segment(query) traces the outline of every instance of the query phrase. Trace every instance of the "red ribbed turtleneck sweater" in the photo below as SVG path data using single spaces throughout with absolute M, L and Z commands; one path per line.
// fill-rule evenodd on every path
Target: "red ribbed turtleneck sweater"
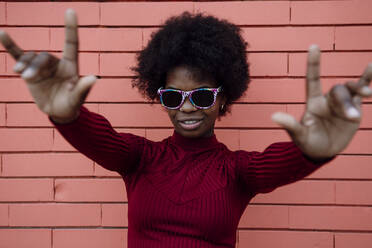
M 235 247 L 237 227 L 242 214 L 250 200 L 258 193 L 270 192 L 279 186 L 299 180 L 308 175 L 321 165 L 310 162 L 292 142 L 273 143 L 263 152 L 231 151 L 223 144 L 218 142 L 215 136 L 195 139 L 186 138 L 176 133 L 161 142 L 155 142 L 131 134 L 117 133 L 105 118 L 82 107 L 80 117 L 72 123 L 64 125 L 55 125 L 61 134 L 78 150 L 105 168 L 118 172 L 124 179 L 128 197 L 128 248 L 202 247 L 206 248 Z

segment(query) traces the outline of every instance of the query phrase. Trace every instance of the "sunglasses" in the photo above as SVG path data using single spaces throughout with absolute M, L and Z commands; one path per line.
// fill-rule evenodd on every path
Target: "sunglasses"
M 192 105 L 199 109 L 206 109 L 210 108 L 215 104 L 216 100 L 217 94 L 222 91 L 222 86 L 221 86 L 217 88 L 200 88 L 189 91 L 185 91 L 174 89 L 163 89 L 163 87 L 159 88 L 157 92 L 160 98 L 161 103 L 165 108 L 172 109 L 179 109 L 183 104 L 187 96 Z

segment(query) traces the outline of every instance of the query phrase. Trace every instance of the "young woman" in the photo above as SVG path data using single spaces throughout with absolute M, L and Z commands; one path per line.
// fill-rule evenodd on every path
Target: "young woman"
M 17 61 L 14 70 L 20 74 L 25 81 L 38 107 L 49 116 L 60 132 L 75 148 L 107 169 L 117 171 L 125 181 L 128 197 L 128 248 L 145 247 L 235 247 L 236 232 L 239 220 L 248 203 L 256 194 L 269 192 L 280 186 L 302 179 L 331 159 L 346 147 L 359 126 L 361 115 L 360 108 L 361 98 L 372 94 L 368 85 L 372 75 L 372 65 L 369 65 L 359 81 L 336 86 L 324 97 L 321 93 L 319 75 L 319 49 L 313 45 L 309 51 L 306 77 L 307 85 L 307 108 L 300 123 L 292 117 L 284 113 L 274 113 L 273 120 L 285 128 L 294 141 L 271 144 L 264 152 L 231 151 L 216 139 L 214 132 L 215 120 L 229 112 L 231 104 L 241 96 L 248 87 L 249 76 L 245 53 L 246 45 L 240 35 L 240 29 L 234 25 L 211 16 L 184 14 L 170 19 L 151 38 L 150 42 L 138 57 L 138 64 L 133 69 L 136 73 L 134 84 L 144 95 L 153 100 L 159 100 L 166 110 L 174 127 L 174 135 L 160 142 L 155 142 L 128 133 L 117 133 L 105 118 L 86 109 L 82 105 L 89 90 L 96 80 L 94 76 L 79 78 L 77 62 L 78 52 L 77 19 L 73 11 L 69 9 L 66 13 L 66 41 L 62 58 L 58 59 L 47 53 L 23 53 L 4 31 L 0 33 L 0 39 L 7 50 Z

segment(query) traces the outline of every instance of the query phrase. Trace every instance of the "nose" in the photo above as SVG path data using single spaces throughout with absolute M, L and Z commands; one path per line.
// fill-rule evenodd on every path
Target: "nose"
M 190 101 L 188 97 L 187 96 L 184 102 L 181 106 L 179 110 L 183 112 L 190 112 L 197 111 L 197 109 Z

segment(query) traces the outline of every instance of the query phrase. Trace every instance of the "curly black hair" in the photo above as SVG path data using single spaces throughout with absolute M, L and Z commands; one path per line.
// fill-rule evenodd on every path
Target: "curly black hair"
M 137 66 L 132 68 L 135 74 L 132 85 L 138 88 L 141 93 L 149 99 L 154 100 L 158 98 L 157 93 L 158 88 L 164 86 L 166 81 L 167 73 L 176 67 L 181 66 L 185 66 L 191 69 L 195 77 L 200 78 L 211 77 L 218 85 L 223 87 L 223 93 L 227 100 L 224 108 L 220 112 L 220 117 L 229 112 L 231 103 L 241 97 L 246 90 L 250 81 L 249 70 L 246 55 L 246 50 L 247 44 L 240 35 L 241 31 L 239 27 L 225 20 L 220 20 L 212 16 L 206 16 L 202 14 L 193 14 L 185 12 L 179 16 L 169 18 L 159 30 L 153 33 L 147 47 L 144 48 L 137 57 Z

